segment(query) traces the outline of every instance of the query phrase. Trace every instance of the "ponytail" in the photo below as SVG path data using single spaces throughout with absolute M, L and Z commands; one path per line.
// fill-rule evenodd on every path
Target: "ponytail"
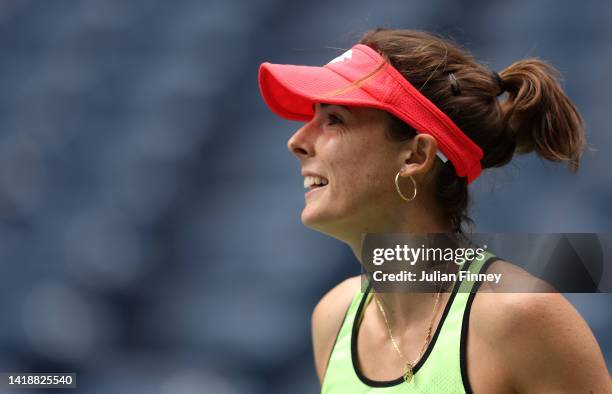
M 503 130 L 516 142 L 516 153 L 526 153 L 534 151 L 542 157 L 550 161 L 566 163 L 571 170 L 577 171 L 585 141 L 584 136 L 584 121 L 577 109 L 564 92 L 559 83 L 560 73 L 552 66 L 541 60 L 533 58 L 515 62 L 500 73 L 504 88 L 508 93 L 507 99 L 501 102 L 503 116 L 501 121 Z

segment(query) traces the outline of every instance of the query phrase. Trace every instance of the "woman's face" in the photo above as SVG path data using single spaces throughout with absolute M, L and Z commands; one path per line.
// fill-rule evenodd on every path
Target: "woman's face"
M 376 224 L 388 221 L 398 202 L 394 182 L 395 175 L 402 165 L 401 144 L 390 140 L 386 135 L 385 130 L 388 126 L 387 114 L 380 110 L 362 107 L 348 107 L 324 104 L 316 104 L 314 117 L 294 134 L 288 141 L 288 148 L 300 161 L 306 189 L 305 204 L 301 219 L 306 226 L 341 239 L 355 233 L 360 234 L 366 230 L 379 228 Z M 323 184 L 322 186 L 312 185 L 313 180 Z M 312 177 L 319 177 L 322 182 Z

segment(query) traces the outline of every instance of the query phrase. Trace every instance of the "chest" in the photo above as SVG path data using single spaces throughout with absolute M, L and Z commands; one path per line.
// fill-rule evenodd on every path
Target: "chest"
M 374 319 L 367 320 L 367 310 L 364 322 L 358 329 L 352 352 L 355 358 L 358 370 L 366 379 L 386 383 L 396 381 L 402 376 L 405 363 L 409 362 L 418 367 L 415 371 L 423 376 L 440 376 L 451 377 L 462 384 L 465 374 L 473 393 L 513 393 L 509 383 L 509 372 L 494 344 L 470 328 L 478 324 L 461 316 L 460 321 L 452 322 L 452 316 L 446 316 L 444 322 L 441 315 L 436 321 L 436 326 L 445 322 L 445 329 L 425 348 L 426 341 L 426 325 L 415 327 L 396 339 L 397 343 L 401 343 L 402 358 L 390 339 L 387 331 L 382 327 L 370 324 Z M 473 303 L 472 314 L 479 304 Z

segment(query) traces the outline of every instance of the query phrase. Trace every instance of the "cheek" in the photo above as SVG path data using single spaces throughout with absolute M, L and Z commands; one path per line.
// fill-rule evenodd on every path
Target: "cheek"
M 381 203 L 390 196 L 394 187 L 393 176 L 389 174 L 389 168 L 385 166 L 385 167 L 370 168 L 365 170 L 363 175 L 362 184 L 365 188 L 364 193 L 377 202 Z
M 329 167 L 334 177 L 334 190 L 339 194 L 335 197 L 348 200 L 358 204 L 365 203 L 361 200 L 367 199 L 370 202 L 380 202 L 380 198 L 386 198 L 394 188 L 393 178 L 395 174 L 389 164 L 388 155 L 385 156 L 382 152 L 375 151 L 369 145 L 364 144 L 363 148 L 356 150 L 350 154 L 345 154 L 341 150 L 335 160 L 329 163 Z

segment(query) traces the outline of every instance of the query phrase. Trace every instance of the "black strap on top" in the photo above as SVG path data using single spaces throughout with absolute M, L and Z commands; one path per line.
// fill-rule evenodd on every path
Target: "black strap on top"
M 498 96 L 502 94 L 506 91 L 506 87 L 504 82 L 500 75 L 496 72 L 494 70 L 493 74 L 493 78 L 494 77 L 500 89 L 497 95 Z

